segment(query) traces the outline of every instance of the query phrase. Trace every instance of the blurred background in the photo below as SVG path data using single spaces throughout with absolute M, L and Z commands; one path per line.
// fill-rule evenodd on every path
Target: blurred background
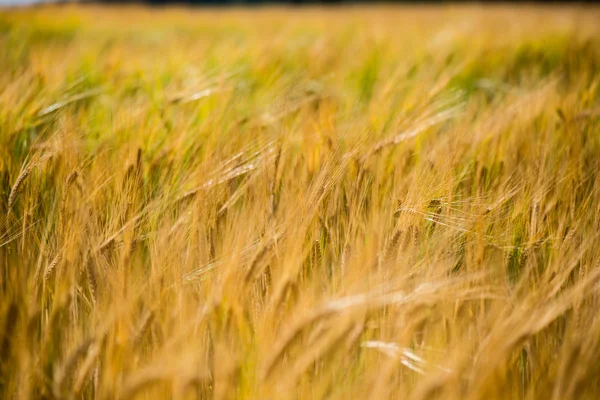
M 353 3 L 360 3 L 364 4 L 369 3 L 450 3 L 465 2 L 467 1 L 420 0 L 422 1 L 406 0 L 379 0 L 375 2 L 368 1 L 328 0 L 97 0 L 93 1 L 69 0 L 0 0 L 0 6 L 27 6 L 46 3 L 73 3 L 77 2 L 106 3 L 141 3 L 162 5 L 175 4 L 221 5 L 240 5 L 263 4 L 275 4 L 279 3 L 286 4 L 330 4 Z M 595 3 L 595 0 L 571 1 L 528 0 L 527 3 Z M 500 0 L 475 1 L 475 3 L 508 2 Z M 520 3 L 517 0 L 513 3 Z

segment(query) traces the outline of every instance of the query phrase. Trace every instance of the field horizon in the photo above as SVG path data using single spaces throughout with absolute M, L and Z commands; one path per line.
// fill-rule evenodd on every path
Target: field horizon
M 116 7 L 69 5 L 0 10 L 0 398 L 193 399 L 597 399 L 600 393 L 600 7 L 511 5 L 375 6 L 231 9 Z

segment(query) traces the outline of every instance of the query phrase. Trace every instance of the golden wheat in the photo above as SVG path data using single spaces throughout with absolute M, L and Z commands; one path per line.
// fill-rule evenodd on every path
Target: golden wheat
M 476 399 L 596 399 L 600 393 L 600 246 L 600 27 L 598 6 L 362 6 L 327 8 L 187 9 L 77 5 L 2 11 L 0 15 L 0 398 L 349 399 L 353 398 Z

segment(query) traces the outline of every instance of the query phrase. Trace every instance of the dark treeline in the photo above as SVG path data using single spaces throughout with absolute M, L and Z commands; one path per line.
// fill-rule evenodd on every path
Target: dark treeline
M 147 3 L 160 5 L 177 4 L 220 5 L 226 6 L 228 5 L 279 4 L 341 4 L 348 3 L 365 4 L 372 3 L 371 1 L 343 0 L 99 0 L 98 3 Z M 448 3 L 448 1 L 438 0 L 427 0 L 423 1 L 405 0 L 377 0 L 378 3 L 407 3 L 411 4 L 420 3 Z M 595 0 L 561 1 L 535 0 L 528 0 L 529 3 L 595 3 Z M 501 2 L 512 2 L 504 0 L 470 1 L 458 1 L 454 0 L 453 3 L 476 2 L 480 3 Z M 512 1 L 516 3 L 519 1 Z
M 332 4 L 355 3 L 371 3 L 367 1 L 328 0 L 99 0 L 98 3 L 144 3 L 159 4 L 182 3 L 189 4 L 212 5 L 236 5 L 269 4 Z M 419 3 L 423 1 L 408 1 L 384 0 L 377 2 L 388 3 Z M 430 0 L 426 3 L 439 3 L 443 1 Z

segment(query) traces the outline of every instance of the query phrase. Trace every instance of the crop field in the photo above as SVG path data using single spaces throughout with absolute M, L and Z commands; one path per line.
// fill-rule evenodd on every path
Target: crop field
M 597 399 L 600 395 L 600 7 L 589 6 L 388 6 L 211 8 L 64 6 L 0 10 L 0 398 L 9 399 Z

